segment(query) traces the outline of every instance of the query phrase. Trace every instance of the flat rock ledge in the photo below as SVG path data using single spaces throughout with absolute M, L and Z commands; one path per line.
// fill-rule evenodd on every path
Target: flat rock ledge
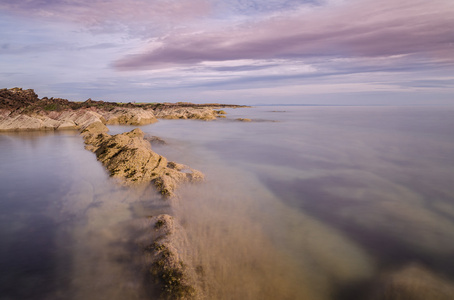
M 177 108 L 155 109 L 155 114 L 156 118 L 167 119 L 190 119 L 203 120 L 207 121 L 214 120 L 222 114 L 216 111 L 211 108 L 203 108 L 181 107 L 175 107 Z
M 198 182 L 203 180 L 204 176 L 202 173 L 187 166 L 173 162 L 169 162 L 166 158 L 156 153 L 152 150 L 149 142 L 145 140 L 143 131 L 137 128 L 129 132 L 120 134 L 112 135 L 108 134 L 108 128 L 101 122 L 95 122 L 86 127 L 81 133 L 84 138 L 87 149 L 95 153 L 98 159 L 107 169 L 112 177 L 121 178 L 124 185 L 130 185 L 147 182 L 152 182 L 160 193 L 166 197 L 174 196 L 174 191 L 179 184 L 185 182 Z
M 157 121 L 154 115 L 151 111 L 146 111 L 139 108 L 125 108 L 123 109 L 117 108 L 112 111 L 106 111 L 91 109 L 67 110 L 61 111 L 22 113 L 14 112 L 7 110 L 0 110 L 0 131 L 19 131 L 54 130 L 82 130 L 92 123 L 99 122 L 109 124 L 140 125 L 144 125 L 153 123 Z

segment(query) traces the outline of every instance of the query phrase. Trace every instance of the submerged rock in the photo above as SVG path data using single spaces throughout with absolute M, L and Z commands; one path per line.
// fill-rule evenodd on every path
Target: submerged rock
M 168 162 L 166 158 L 152 151 L 150 143 L 144 139 L 144 133 L 139 129 L 135 129 L 129 132 L 115 135 L 109 135 L 107 127 L 99 122 L 90 125 L 82 132 L 86 145 L 87 149 L 95 153 L 97 157 L 109 171 L 111 176 L 121 178 L 125 184 L 129 184 L 148 182 L 152 182 L 160 193 L 165 196 L 172 196 L 179 183 L 186 182 L 193 182 L 200 181 L 204 178 L 202 173 L 187 166 L 172 162 Z
M 157 136 L 145 136 L 145 139 L 152 145 L 167 145 L 167 142 L 163 139 Z
M 251 122 L 252 120 L 248 118 L 238 118 L 235 120 L 239 121 L 244 122 Z
M 374 289 L 372 296 L 367 299 L 374 300 L 445 300 L 454 299 L 454 287 L 453 283 L 417 264 L 411 264 L 401 269 L 384 276 L 379 282 Z
M 193 268 L 183 261 L 178 251 L 176 244 L 177 235 L 181 235 L 182 231 L 180 227 L 172 217 L 166 214 L 150 217 L 141 222 L 139 230 L 141 234 L 135 241 L 139 248 L 142 254 L 138 261 L 144 270 L 145 284 L 146 288 L 154 295 L 158 294 L 160 299 L 199 299 L 200 292 L 195 280 L 194 272 Z

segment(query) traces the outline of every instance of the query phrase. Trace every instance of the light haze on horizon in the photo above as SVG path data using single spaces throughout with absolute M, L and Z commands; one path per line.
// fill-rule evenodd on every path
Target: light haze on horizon
M 59 97 L 77 101 L 85 100 L 166 102 L 188 101 L 199 103 L 215 102 L 245 104 L 325 104 L 348 105 L 454 105 L 454 0 L 423 1 L 419 0 L 325 0 L 263 0 L 195 0 L 191 1 L 175 0 L 80 0 L 66 1 L 60 0 L 32 1 L 0 0 L 0 88 L 22 87 L 35 89 L 39 96 Z

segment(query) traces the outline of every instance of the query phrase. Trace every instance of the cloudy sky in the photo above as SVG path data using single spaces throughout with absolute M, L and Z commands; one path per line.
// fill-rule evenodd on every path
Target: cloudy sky
M 454 104 L 454 0 L 448 0 L 229 0 L 0 0 L 0 88 L 13 87 L 33 88 L 41 97 L 50 96 L 67 98 L 73 100 L 84 100 L 90 97 L 96 100 L 170 102 L 182 101 L 256 104 L 279 103 L 320 104 L 364 104 L 427 105 Z

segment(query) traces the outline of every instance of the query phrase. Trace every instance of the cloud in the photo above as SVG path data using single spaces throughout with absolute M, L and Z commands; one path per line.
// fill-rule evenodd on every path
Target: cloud
M 0 5 L 0 62 L 2 69 L 0 76 L 4 86 L 19 86 L 45 89 L 46 93 L 57 91 L 57 95 L 82 100 L 93 96 L 116 100 L 123 100 L 133 95 L 144 101 L 181 101 L 181 94 L 195 101 L 221 99 L 229 102 L 245 99 L 254 103 L 268 97 L 269 101 L 280 101 L 280 93 L 285 94 L 285 101 L 313 101 L 302 96 L 343 95 L 377 93 L 381 95 L 386 91 L 418 98 L 425 90 L 427 99 L 452 99 L 452 78 L 454 63 L 454 17 L 454 2 L 450 0 L 423 1 L 419 0 L 262 0 L 122 0 L 1 0 Z
M 219 29 L 211 31 L 187 32 L 172 33 L 153 42 L 146 49 L 138 50 L 139 54 L 128 55 L 115 62 L 114 66 L 120 70 L 133 70 L 163 68 L 171 66 L 196 64 L 206 61 L 218 61 L 244 59 L 307 59 L 317 57 L 371 57 L 410 54 L 416 54 L 439 56 L 450 61 L 454 59 L 452 27 L 454 29 L 454 2 L 447 0 L 436 0 L 432 1 L 410 0 L 397 1 L 389 0 L 356 0 L 347 2 L 331 2 L 326 6 L 315 6 L 310 9 L 297 10 L 293 13 L 275 14 L 268 18 L 247 22 L 238 26 Z
M 209 0 L 194 0 L 190 1 L 180 0 L 155 0 L 151 1 L 145 0 L 73 0 L 69 1 L 63 0 L 52 0 L 40 1 L 26 0 L 22 1 L 10 0 L 4 0 L 0 2 L 0 10 L 7 11 L 19 15 L 23 15 L 28 17 L 43 18 L 49 21 L 60 21 L 77 23 L 93 28 L 98 28 L 108 31 L 109 29 L 113 31 L 123 29 L 130 26 L 135 28 L 146 25 L 151 25 L 155 23 L 167 24 L 176 23 L 204 15 L 212 9 Z

